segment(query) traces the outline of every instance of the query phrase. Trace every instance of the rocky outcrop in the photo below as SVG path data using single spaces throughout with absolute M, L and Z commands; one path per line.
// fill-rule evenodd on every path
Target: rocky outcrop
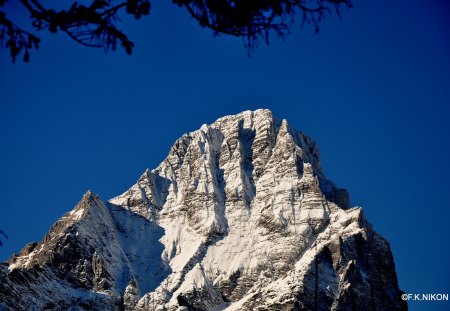
M 0 309 L 13 310 L 18 306 L 25 309 L 66 309 L 70 307 L 101 310 L 407 310 L 397 283 L 394 263 L 388 242 L 376 233 L 365 219 L 360 207 L 349 208 L 348 191 L 338 188 L 324 176 L 320 164 L 318 148 L 311 138 L 291 128 L 286 120 L 278 121 L 269 110 L 257 110 L 224 117 L 209 125 L 203 125 L 200 130 L 183 135 L 172 147 L 166 159 L 155 170 L 147 170 L 129 190 L 105 203 L 89 191 L 75 209 L 61 218 L 51 229 L 42 242 L 29 244 L 23 250 L 1 266 Z

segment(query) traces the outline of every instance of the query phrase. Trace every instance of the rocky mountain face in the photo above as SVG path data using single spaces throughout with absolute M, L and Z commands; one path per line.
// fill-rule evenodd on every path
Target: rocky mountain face
M 155 170 L 147 170 L 129 190 L 107 202 L 88 191 L 77 206 L 55 223 L 42 242 L 27 244 L 21 252 L 0 265 L 0 310 L 250 310 L 407 310 L 407 305 L 402 300 L 389 243 L 373 230 L 359 207 L 349 208 L 348 192 L 338 188 L 324 176 L 321 168 L 318 149 L 311 138 L 291 128 L 286 120 L 278 121 L 269 110 L 257 110 L 224 117 L 178 139 L 165 160 Z

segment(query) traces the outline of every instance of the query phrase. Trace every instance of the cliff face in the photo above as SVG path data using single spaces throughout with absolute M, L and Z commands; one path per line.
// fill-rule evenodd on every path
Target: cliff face
M 106 202 L 88 191 L 74 210 L 62 217 L 51 229 L 42 242 L 30 244 L 0 267 L 0 310 L 35 309 L 152 310 L 407 310 L 407 305 L 400 298 L 393 258 L 387 241 L 375 232 L 364 218 L 361 208 L 350 208 L 347 192 L 326 179 L 321 169 L 317 146 L 309 137 L 292 129 L 286 121 L 277 121 L 267 109 L 223 117 L 210 125 L 204 125 L 197 131 L 184 135 L 175 143 L 166 159 L 154 170 L 147 170 L 127 192 Z

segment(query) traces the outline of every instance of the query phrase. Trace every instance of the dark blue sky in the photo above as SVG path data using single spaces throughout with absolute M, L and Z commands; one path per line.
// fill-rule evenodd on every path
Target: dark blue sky
M 101 51 L 78 46 L 63 35 L 42 35 L 42 48 L 31 55 L 31 63 L 10 65 L 6 50 L 0 50 L 0 173 L 1 216 L 0 225 L 11 237 L 0 250 L 0 260 L 4 260 L 28 242 L 40 240 L 55 221 L 74 206 L 88 188 L 107 200 L 130 187 L 146 168 L 154 168 L 164 159 L 174 141 L 180 136 L 222 116 L 250 109 L 267 108 L 280 118 L 287 118 L 294 127 L 313 137 L 320 146 L 325 174 L 338 185 L 347 188 L 351 195 L 352 204 L 362 206 L 369 221 L 391 243 L 401 288 L 408 293 L 450 293 L 449 211 L 450 141 L 450 7 L 446 1 L 383 1 L 355 1 L 355 8 L 343 14 L 343 22 L 332 16 L 323 23 L 320 35 L 315 35 L 311 26 L 300 30 L 300 23 L 295 24 L 291 35 L 284 42 L 273 37 L 269 47 L 260 45 L 253 57 L 249 59 L 241 40 L 224 36 L 213 38 L 211 32 L 196 25 L 186 12 L 167 1 L 154 1 L 151 16 L 136 23 L 125 21 L 125 29 L 137 45 L 131 58 L 120 50 L 106 55 Z M 410 302 L 410 310 L 449 310 L 449 303 Z M 21 10 L 13 10 L 18 17 Z

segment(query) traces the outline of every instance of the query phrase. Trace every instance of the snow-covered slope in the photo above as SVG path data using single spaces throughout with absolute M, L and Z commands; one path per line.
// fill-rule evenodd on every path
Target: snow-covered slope
M 286 120 L 278 121 L 269 110 L 257 110 L 224 117 L 209 125 L 203 125 L 200 130 L 183 135 L 172 147 L 167 158 L 154 170 L 147 170 L 131 188 L 121 195 L 105 203 L 88 191 L 76 208 L 58 221 L 42 242 L 29 244 L 17 255 L 1 266 L 0 277 L 5 280 L 0 286 L 0 310 L 31 309 L 60 309 L 131 310 L 403 310 L 408 308 L 400 298 L 394 264 L 388 242 L 371 229 L 359 207 L 350 208 L 347 192 L 326 179 L 321 169 L 318 148 L 309 137 L 292 129 Z

